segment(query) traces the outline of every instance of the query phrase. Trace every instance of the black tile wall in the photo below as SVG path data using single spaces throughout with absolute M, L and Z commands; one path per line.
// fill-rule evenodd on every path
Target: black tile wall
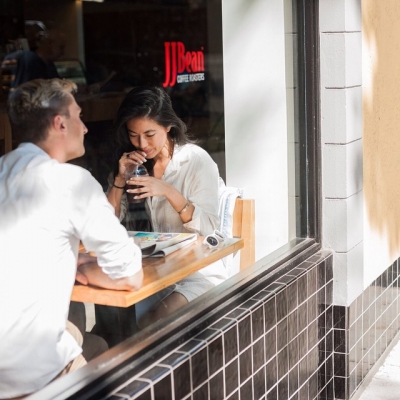
M 350 399 L 363 381 L 373 366 L 386 349 L 397 333 L 400 327 L 400 304 L 399 287 L 400 281 L 398 277 L 399 269 L 399 260 L 396 261 L 367 287 L 361 295 L 355 299 L 349 307 L 339 306 L 333 306 L 333 320 L 334 332 L 333 337 L 334 359 L 334 390 L 336 399 Z
M 108 399 L 117 398 L 164 400 L 170 399 L 181 400 L 219 399 L 244 400 L 284 400 L 333 399 L 335 387 L 345 393 L 349 385 L 348 366 L 342 358 L 351 344 L 342 319 L 336 317 L 345 311 L 332 305 L 333 276 L 332 271 L 332 254 L 322 251 L 278 278 L 275 282 L 265 287 L 237 307 L 237 302 L 222 318 L 170 353 L 119 387 L 111 389 Z M 366 358 L 361 347 L 360 354 L 353 352 L 359 359 L 360 365 Z M 370 324 L 370 320 L 363 319 L 363 323 Z M 334 372 L 341 375 L 334 376 Z

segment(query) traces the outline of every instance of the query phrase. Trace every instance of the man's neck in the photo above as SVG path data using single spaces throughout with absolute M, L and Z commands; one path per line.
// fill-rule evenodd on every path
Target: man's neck
M 60 163 L 64 163 L 67 161 L 64 152 L 60 150 L 61 149 L 48 141 L 50 140 L 47 140 L 36 143 L 36 145 L 49 155 L 52 158 L 60 162 Z

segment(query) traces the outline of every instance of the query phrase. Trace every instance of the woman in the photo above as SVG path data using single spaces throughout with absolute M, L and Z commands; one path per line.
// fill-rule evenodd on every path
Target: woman
M 119 144 L 118 164 L 108 192 L 108 199 L 115 208 L 116 215 L 122 220 L 128 212 L 127 200 L 124 193 L 125 181 L 124 176 L 127 166 L 136 163 L 144 163 L 149 171 L 149 176 L 134 178 L 129 182 L 133 185 L 140 185 L 141 189 L 130 189 L 129 192 L 135 194 L 137 199 L 146 199 L 146 209 L 154 232 L 194 232 L 202 236 L 212 233 L 218 226 L 218 189 L 219 175 L 217 166 L 206 151 L 196 145 L 188 138 L 186 126 L 173 110 L 170 98 L 163 89 L 156 87 L 139 87 L 132 90 L 125 98 L 119 109 L 116 120 L 117 139 Z M 218 262 L 198 272 L 136 305 L 136 317 L 139 327 L 143 327 L 152 321 L 156 320 L 171 312 L 197 297 L 225 279 L 227 275 L 222 262 Z

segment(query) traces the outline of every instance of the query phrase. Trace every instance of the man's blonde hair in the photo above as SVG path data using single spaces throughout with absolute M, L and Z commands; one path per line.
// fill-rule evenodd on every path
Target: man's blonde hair
M 76 92 L 77 88 L 76 84 L 72 81 L 55 78 L 53 79 L 38 79 L 27 82 L 21 85 L 14 91 L 10 95 L 8 101 L 8 111 L 13 132 L 18 142 L 28 142 L 37 143 L 46 139 L 50 127 L 56 115 L 64 115 L 69 117 L 68 108 L 71 103 L 71 96 Z

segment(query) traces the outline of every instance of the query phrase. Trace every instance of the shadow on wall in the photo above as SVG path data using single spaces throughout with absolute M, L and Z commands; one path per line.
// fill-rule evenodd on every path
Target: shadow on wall
M 387 238 L 390 253 L 391 257 L 400 253 L 400 23 L 400 2 L 396 0 L 362 0 L 363 60 L 363 116 L 364 130 L 363 134 L 364 156 L 363 166 L 364 172 L 364 180 L 365 202 L 368 218 L 372 228 Z

